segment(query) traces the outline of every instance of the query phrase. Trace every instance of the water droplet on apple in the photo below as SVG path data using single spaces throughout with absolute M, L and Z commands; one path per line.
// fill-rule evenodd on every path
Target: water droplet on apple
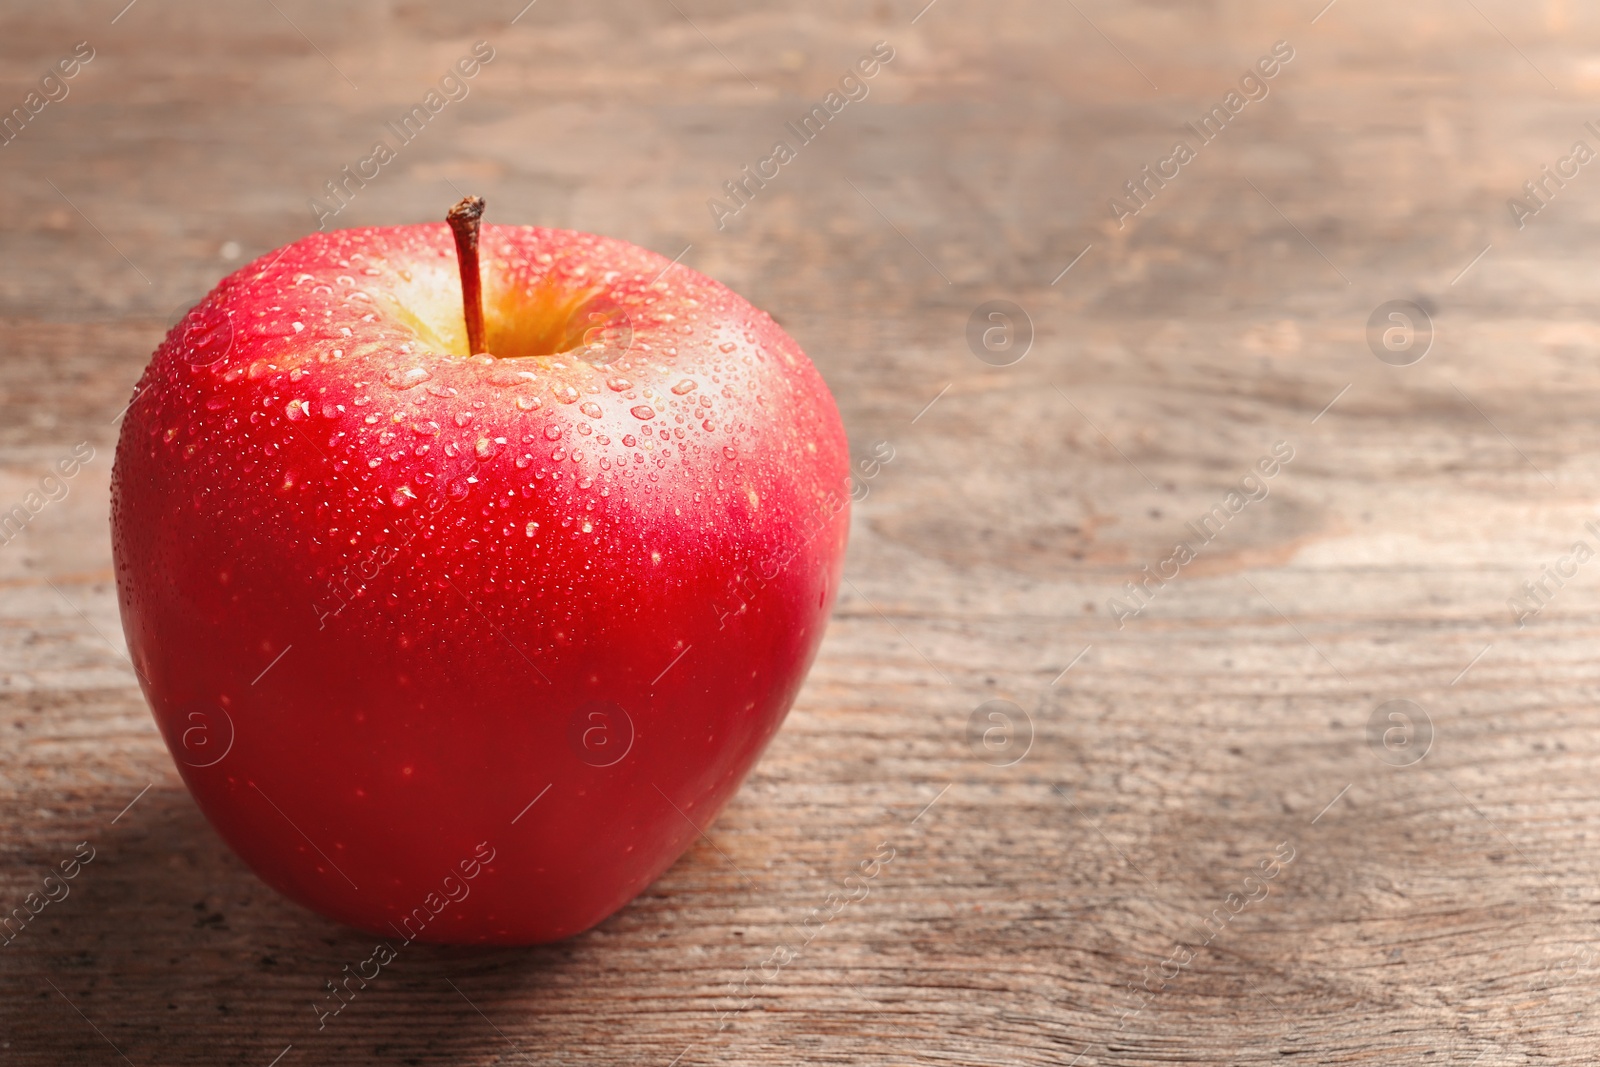
M 637 443 L 637 438 L 633 435 L 629 434 L 623 436 L 622 441 L 623 446 L 629 448 L 635 447 Z
M 649 420 L 655 417 L 655 412 L 649 405 L 637 405 L 630 409 L 633 416 L 641 420 Z
M 177 336 L 180 358 L 194 366 L 207 366 L 217 362 L 231 350 L 234 334 L 232 319 L 228 314 L 206 303 L 190 311 Z
M 515 403 L 516 408 L 523 411 L 529 411 L 534 410 L 543 405 L 539 397 L 523 395 L 516 398 Z
M 696 382 L 691 379 L 683 379 L 673 386 L 671 392 L 677 395 L 684 395 L 692 391 L 698 387 Z
M 552 441 L 559 440 L 562 435 L 562 428 L 558 425 L 553 423 L 548 425 L 544 428 L 543 435 L 546 439 Z
M 499 388 L 504 388 L 536 382 L 537 376 L 532 371 L 520 370 L 500 360 L 495 360 L 496 366 L 484 375 L 490 385 Z
M 432 376 L 430 372 L 422 367 L 400 368 L 396 367 L 387 371 L 384 377 L 384 383 L 395 390 L 404 390 L 412 388 L 429 380 Z
M 721 343 L 718 347 L 720 352 L 725 353 L 730 353 L 736 348 L 736 344 L 730 341 Z
M 423 436 L 437 436 L 441 431 L 441 427 L 437 422 L 429 421 L 417 422 L 412 424 L 411 429 L 417 434 Z
M 309 416 L 310 412 L 310 407 L 307 401 L 300 399 L 291 399 L 285 405 L 285 416 L 292 421 L 299 421 Z
M 260 338 L 276 338 L 290 336 L 294 332 L 287 322 L 262 318 L 254 321 L 246 331 L 249 336 Z
M 469 411 L 460 411 L 454 417 L 454 422 L 459 427 L 465 427 L 472 421 L 473 413 Z
M 722 450 L 725 458 L 731 461 L 737 458 L 736 450 L 731 446 L 724 446 Z
M 603 412 L 599 405 L 591 401 L 587 401 L 580 405 L 580 410 L 589 417 L 598 419 L 602 417 Z
M 612 377 L 607 380 L 608 387 L 614 391 L 621 392 L 625 391 L 631 388 L 632 384 L 628 379 L 621 377 Z

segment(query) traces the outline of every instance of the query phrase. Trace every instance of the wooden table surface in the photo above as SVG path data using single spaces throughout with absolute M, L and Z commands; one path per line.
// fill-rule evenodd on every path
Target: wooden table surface
M 1293 0 L 785 3 L 470 0 L 449 4 L 95 0 L 11 7 L 0 15 L 0 106 L 20 106 L 48 68 L 86 40 L 95 56 L 0 152 L 0 510 L 10 510 L 80 443 L 94 456 L 0 553 L 0 904 L 9 912 L 84 841 L 95 859 L 0 955 L 0 1063 L 13 1064 L 1077 1064 L 1592 1064 L 1600 1038 L 1600 897 L 1589 820 L 1600 820 L 1600 578 L 1596 439 L 1600 172 L 1573 143 L 1599 149 L 1600 13 L 1578 0 Z M 182 787 L 123 656 L 108 545 L 108 481 L 120 409 L 167 323 L 231 268 L 315 228 L 309 202 L 480 39 L 496 57 L 336 218 L 337 226 L 434 220 L 464 190 L 488 196 L 493 217 L 608 233 L 675 256 L 767 307 L 811 354 L 837 395 L 857 459 L 893 447 L 854 514 L 846 584 L 820 656 L 783 731 L 707 837 L 623 912 L 567 944 L 492 952 L 417 947 L 320 1032 L 312 1002 L 371 942 L 278 898 L 224 849 Z M 720 231 L 707 204 L 881 40 L 895 58 Z M 991 299 L 1021 306 L 1035 336 L 1020 362 L 991 366 L 967 342 L 968 318 Z M 885 841 L 894 861 L 796 953 L 796 926 Z M 1387 301 L 1410 301 L 1420 330 L 1390 353 L 1367 321 Z M 1197 550 L 1119 626 L 1125 583 L 1165 568 L 1179 539 Z M 1293 55 L 1232 114 L 1226 96 L 1280 40 Z M 993 699 L 1014 703 L 1014 733 L 972 740 Z M 1185 128 L 1216 105 L 1230 121 L 1209 143 Z M 1145 165 L 1176 176 L 1125 199 Z M 1275 447 L 1293 459 L 1245 483 Z M 1210 541 L 1185 524 L 1222 516 Z

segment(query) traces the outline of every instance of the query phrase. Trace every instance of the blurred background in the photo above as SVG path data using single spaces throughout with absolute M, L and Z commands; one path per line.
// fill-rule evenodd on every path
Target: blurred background
M 1594 242 L 1600 227 L 1600 12 L 1571 0 L 1372 0 L 761 3 L 697 0 L 314 4 L 302 0 L 12 3 L 0 15 L 0 393 L 0 513 L 27 510 L 0 538 L 0 908 L 16 907 L 82 841 L 95 852 L 71 890 L 0 951 L 0 1061 L 8 1063 L 916 1063 L 939 1064 L 1592 1063 L 1600 1003 L 1595 890 L 1597 568 L 1564 564 L 1596 518 Z M 486 196 L 492 220 L 594 230 L 677 257 L 767 309 L 807 350 L 835 392 L 869 495 L 855 507 L 846 583 L 826 643 L 786 727 L 711 833 L 638 900 L 594 931 L 554 947 L 489 952 L 415 947 L 324 1030 L 311 1005 L 371 941 L 280 900 L 227 852 L 186 795 L 125 660 L 110 566 L 107 489 L 120 413 L 164 330 L 227 273 L 317 228 L 435 221 L 464 192 Z M 726 191 L 882 41 L 893 58 L 746 204 Z M 479 41 L 494 58 L 375 175 L 342 199 L 329 191 Z M 897 851 L 880 879 L 782 967 L 769 962 L 790 931 L 885 841 Z M 1208 541 L 1188 526 L 1221 502 L 1231 517 Z M 88 450 L 72 479 L 42 486 L 57 460 Z M 982 736 L 996 709 L 1007 717 L 1003 745 Z M 78 57 L 73 77 L 42 82 L 56 62 Z M 1200 549 L 1171 578 L 1175 542 Z

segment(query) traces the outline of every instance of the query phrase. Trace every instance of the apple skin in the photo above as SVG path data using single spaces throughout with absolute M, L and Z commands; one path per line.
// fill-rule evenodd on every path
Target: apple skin
M 113 471 L 112 542 L 123 626 L 143 690 L 184 781 L 221 838 L 268 884 L 321 915 L 385 936 L 436 942 L 522 944 L 566 938 L 600 922 L 652 883 L 716 817 L 783 721 L 818 648 L 840 578 L 849 519 L 848 445 L 832 395 L 801 349 L 772 319 L 717 282 L 623 241 L 546 228 L 485 226 L 481 237 L 488 355 L 467 356 L 454 245 L 443 224 L 339 231 L 309 236 L 226 277 L 163 341 L 145 372 L 123 423 Z

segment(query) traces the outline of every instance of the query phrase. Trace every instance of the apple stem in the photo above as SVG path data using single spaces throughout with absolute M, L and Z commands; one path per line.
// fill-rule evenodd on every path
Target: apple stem
M 452 207 L 445 217 L 454 235 L 461 281 L 464 314 L 470 354 L 477 355 L 485 352 L 480 269 L 478 244 L 481 219 L 485 206 L 484 198 L 468 195 Z

